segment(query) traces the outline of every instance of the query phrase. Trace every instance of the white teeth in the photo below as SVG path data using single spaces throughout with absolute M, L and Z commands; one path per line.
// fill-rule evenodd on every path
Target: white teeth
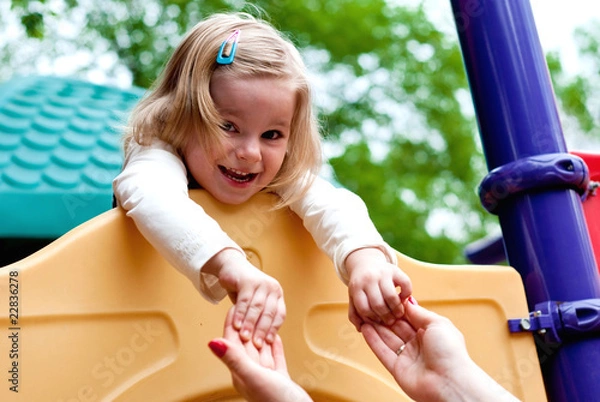
M 219 168 L 228 178 L 237 182 L 244 183 L 253 180 L 256 175 L 255 173 L 251 173 L 245 172 L 232 168 L 227 168 L 221 165 L 220 164 Z
M 237 170 L 236 169 L 228 168 L 228 170 L 238 175 L 243 176 L 247 176 L 251 174 L 252 173 L 248 173 Z

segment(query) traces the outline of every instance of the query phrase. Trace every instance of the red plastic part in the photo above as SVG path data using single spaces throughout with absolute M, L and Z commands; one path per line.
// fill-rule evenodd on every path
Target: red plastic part
M 600 262 L 600 187 L 592 194 L 588 195 L 583 204 L 583 208 L 597 264 Z M 588 167 L 591 182 L 600 182 L 600 154 L 587 153 L 583 152 L 572 152 L 573 154 L 582 158 Z

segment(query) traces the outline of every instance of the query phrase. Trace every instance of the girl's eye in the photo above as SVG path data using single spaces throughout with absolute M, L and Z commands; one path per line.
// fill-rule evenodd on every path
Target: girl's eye
M 282 135 L 279 131 L 271 130 L 272 131 L 268 131 L 262 134 L 262 138 L 269 139 L 273 139 L 271 140 L 277 139 L 282 137 Z
M 228 122 L 224 122 L 226 123 L 221 124 L 220 128 L 225 131 L 230 132 L 235 131 L 235 128 L 233 124 Z

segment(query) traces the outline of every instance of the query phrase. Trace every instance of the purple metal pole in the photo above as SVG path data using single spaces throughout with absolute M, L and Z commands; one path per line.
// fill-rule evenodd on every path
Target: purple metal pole
M 524 158 L 538 155 L 567 152 L 546 63 L 537 33 L 530 4 L 525 0 L 451 0 L 453 11 L 476 112 L 485 155 L 490 170 Z M 580 199 L 576 191 L 566 188 L 553 188 L 516 194 L 503 200 L 496 210 L 502 229 L 509 263 L 519 271 L 524 282 L 530 310 L 539 302 L 554 301 L 571 301 L 600 298 L 600 288 L 597 268 L 586 227 Z M 538 350 L 549 401 L 591 401 L 600 399 L 600 339 L 596 336 L 567 341 L 557 347 L 543 346 Z

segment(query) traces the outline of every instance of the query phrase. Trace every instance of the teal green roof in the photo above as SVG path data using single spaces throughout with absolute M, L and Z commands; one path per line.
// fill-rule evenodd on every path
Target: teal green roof
M 112 207 L 112 180 L 119 172 L 122 164 L 121 137 L 121 128 L 129 112 L 144 92 L 140 89 L 122 89 L 61 77 L 20 77 L 0 85 L 0 237 L 35 238 L 54 238 Z

